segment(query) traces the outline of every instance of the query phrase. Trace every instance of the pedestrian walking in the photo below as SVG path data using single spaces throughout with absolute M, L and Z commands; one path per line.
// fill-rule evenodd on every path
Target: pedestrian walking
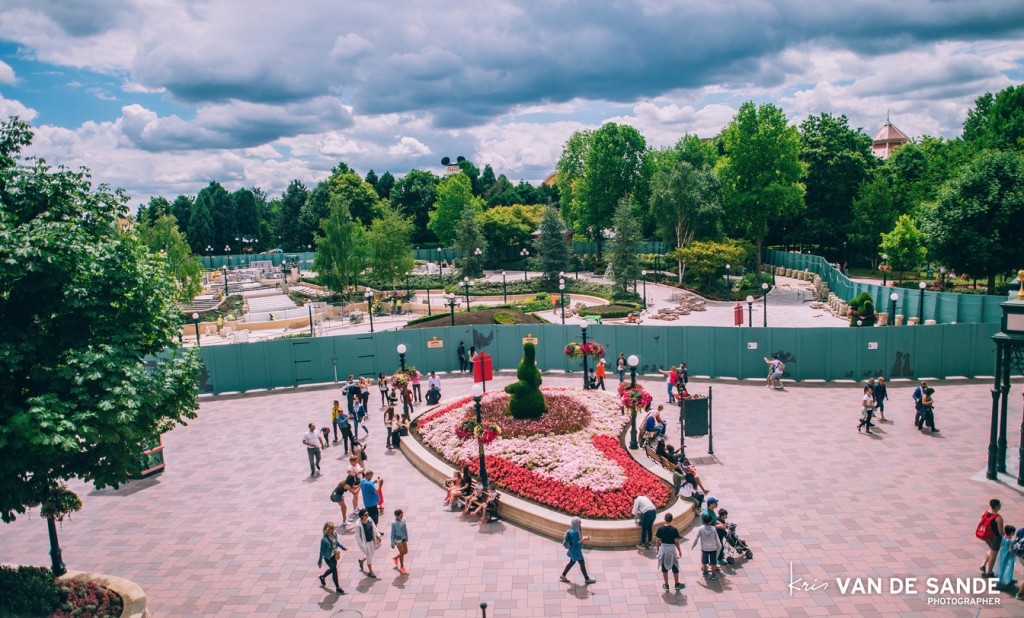
M 352 415 L 352 419 L 353 427 L 352 432 L 353 436 L 352 439 L 354 440 L 358 438 L 360 426 L 361 425 L 364 432 L 364 436 L 368 438 L 369 432 L 365 424 L 366 414 L 366 410 L 360 398 L 356 398 Z
M 862 416 L 858 426 L 859 432 L 866 427 L 866 434 L 872 434 L 871 428 L 875 426 L 871 421 L 874 409 L 874 403 L 873 390 L 871 386 L 865 386 L 863 390 L 862 401 Z
M 1002 546 L 1001 533 L 1004 529 L 1004 519 L 999 513 L 1001 506 L 1001 501 L 994 498 L 989 501 L 989 507 L 983 514 L 976 531 L 976 536 L 987 544 L 988 550 L 980 569 L 984 577 L 995 577 L 994 570 L 996 561 Z
M 586 584 L 596 583 L 596 579 L 590 577 L 587 571 L 584 557 L 582 551 L 582 543 L 590 541 L 591 537 L 582 535 L 581 521 L 581 517 L 575 516 L 570 519 L 570 527 L 566 532 L 563 541 L 563 546 L 568 550 L 566 555 L 570 560 L 564 569 L 559 579 L 563 582 L 569 582 L 567 576 L 571 568 L 578 563 Z
M 401 574 L 408 574 L 405 564 L 404 559 L 408 552 L 408 533 L 407 526 L 402 509 L 396 509 L 394 512 L 394 519 L 391 524 L 390 544 L 392 549 L 397 549 L 397 555 L 393 557 L 393 562 Z
M 379 515 L 380 494 L 379 492 L 383 484 L 383 478 L 374 482 L 374 472 L 371 470 L 366 470 L 360 484 L 362 501 L 364 508 L 369 514 L 374 523 L 378 523 Z
M 935 391 L 931 387 L 924 389 L 920 405 L 919 420 L 917 426 L 920 431 L 927 425 L 931 432 L 934 433 L 940 431 L 935 427 L 934 408 L 934 401 L 932 396 Z
M 596 383 L 594 389 L 599 388 L 602 390 L 606 390 L 605 386 L 604 381 L 606 374 L 606 370 L 605 366 L 606 362 L 603 358 L 599 360 L 597 368 L 595 370 L 595 375 Z
M 336 593 L 343 596 L 345 592 L 340 586 L 338 578 L 337 567 L 341 551 L 347 551 L 338 538 L 333 522 L 327 521 L 323 527 L 323 535 L 321 539 L 319 556 L 317 564 L 320 568 L 325 561 L 327 565 L 327 571 L 318 576 L 321 586 L 326 586 L 326 577 L 330 575 L 335 586 Z
M 405 421 L 399 414 L 392 414 L 391 436 L 392 448 L 397 449 L 400 447 L 402 432 L 405 427 Z
M 886 382 L 884 377 L 879 376 L 874 386 L 873 394 L 876 408 L 879 413 L 879 422 L 887 422 L 884 413 L 884 402 L 888 398 Z
M 673 366 L 667 371 L 658 368 L 659 372 L 666 376 L 666 388 L 668 396 L 668 403 L 675 403 L 675 398 L 676 384 L 678 380 L 678 375 L 676 367 Z
M 720 569 L 718 556 L 723 547 L 722 543 L 710 516 L 706 512 L 702 516 L 702 525 L 698 530 L 691 547 L 696 547 L 699 542 L 701 549 L 701 571 L 703 576 L 707 577 L 710 569 L 710 580 L 717 580 Z
M 321 446 L 323 446 L 323 440 L 316 430 L 316 426 L 313 422 L 308 425 L 309 431 L 303 437 L 303 443 L 306 447 L 311 474 L 310 478 L 320 474 Z
M 365 508 L 359 511 L 359 520 L 356 525 L 355 535 L 357 544 L 365 557 L 358 560 L 360 571 L 365 573 L 370 578 L 378 578 L 373 570 L 373 560 L 376 549 L 380 547 L 380 534 L 377 529 L 376 522 L 371 518 L 368 510 Z
M 460 341 L 457 351 L 457 355 L 459 363 L 460 373 L 465 373 L 468 368 L 468 358 L 464 342 Z
M 395 414 L 394 407 L 388 407 L 385 411 L 383 417 L 384 422 L 387 434 L 386 439 L 386 449 L 390 451 L 393 447 L 392 435 L 393 437 L 393 421 Z
M 388 383 L 388 379 L 384 372 L 380 372 L 378 379 L 378 384 L 381 400 L 381 409 L 386 408 L 388 403 L 388 392 L 389 388 Z
M 1013 580 L 1013 574 L 1016 558 L 1012 550 L 1012 546 L 1015 540 L 1016 534 L 1016 527 L 1011 525 L 1004 526 L 1004 535 L 1001 540 L 1001 546 L 999 554 L 998 571 L 998 587 L 1004 590 L 1009 590 L 1015 580 Z
M 912 398 L 915 404 L 916 415 L 915 416 L 915 425 L 920 429 L 922 413 L 922 402 L 925 392 L 928 388 L 927 382 L 921 381 L 912 394 Z
M 364 413 L 368 414 L 367 409 L 369 397 L 369 380 L 361 376 L 358 383 L 359 389 L 359 395 L 360 401 L 364 409 Z
M 656 508 L 653 502 L 645 496 L 637 496 L 634 501 L 632 512 L 633 517 L 638 520 L 641 530 L 640 543 L 635 546 L 639 549 L 650 549 L 653 538 L 653 525 L 656 518 Z
M 331 413 L 331 423 L 334 433 L 334 437 L 333 444 L 337 444 L 339 441 L 339 433 L 340 429 L 338 419 L 342 413 L 339 401 L 334 399 L 332 406 Z
M 351 373 L 342 388 L 342 394 L 346 399 L 348 412 L 350 416 L 353 414 L 355 406 L 355 402 L 358 398 L 358 387 L 354 381 L 354 377 Z
M 619 376 L 620 383 L 624 381 L 627 366 L 624 354 L 620 352 L 617 358 L 617 372 Z
M 342 444 L 346 455 L 350 453 L 353 439 L 352 427 L 350 423 L 350 415 L 343 409 L 339 408 L 337 418 L 335 422 L 340 431 Z
M 658 561 L 663 577 L 663 590 L 669 590 L 668 571 L 672 571 L 674 579 L 674 589 L 679 591 L 685 588 L 685 583 L 680 583 L 679 572 L 679 558 L 681 558 L 681 550 L 679 542 L 681 536 L 678 530 L 671 523 L 674 516 L 670 513 L 666 513 L 664 523 L 656 533 L 656 544 L 658 551 Z
M 354 454 L 349 457 L 349 465 L 347 469 L 345 481 L 352 495 L 352 512 L 351 519 L 355 519 L 359 508 L 358 504 L 361 493 L 361 481 L 363 477 L 364 470 L 357 455 Z
M 718 499 L 714 497 L 708 497 L 705 508 L 702 513 L 702 516 L 707 515 L 716 531 L 720 542 L 719 561 L 724 560 L 724 539 L 726 532 L 726 525 L 720 521 L 718 517 L 717 510 L 719 503 Z
M 413 368 L 411 374 L 412 374 L 410 380 L 412 387 L 413 395 L 415 403 L 422 403 L 421 381 L 422 375 L 417 369 Z

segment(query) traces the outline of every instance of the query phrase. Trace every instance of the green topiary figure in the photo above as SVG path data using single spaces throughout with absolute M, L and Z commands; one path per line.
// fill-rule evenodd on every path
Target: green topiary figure
M 541 374 L 536 366 L 535 357 L 535 345 L 531 343 L 523 344 L 524 356 L 517 370 L 518 381 L 505 387 L 505 391 L 510 394 L 509 411 L 514 419 L 540 418 L 546 411 L 544 396 L 539 389 L 542 382 Z

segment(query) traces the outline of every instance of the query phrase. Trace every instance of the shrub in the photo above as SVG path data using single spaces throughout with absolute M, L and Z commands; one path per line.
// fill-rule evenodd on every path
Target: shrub
M 625 303 L 619 303 L 615 304 L 586 307 L 579 311 L 581 316 L 595 315 L 604 318 L 611 319 L 627 317 L 629 314 L 639 310 L 639 306 Z
M 52 613 L 51 618 L 93 617 L 98 618 L 118 618 L 123 610 L 123 602 L 118 594 L 91 581 L 86 582 L 75 580 L 64 580 L 57 583 L 57 588 L 62 598 L 58 608 Z
M 48 569 L 40 567 L 22 566 L 14 568 L 3 565 L 0 569 L 0 616 L 47 616 L 59 605 L 61 597 L 55 584 L 53 573 Z
M 504 390 L 510 395 L 509 402 L 509 411 L 513 418 L 520 419 L 538 418 L 543 415 L 546 410 L 544 397 L 540 390 L 542 379 L 535 361 L 535 345 L 531 343 L 523 344 L 524 356 L 517 370 L 517 382 L 507 385 Z
M 517 323 L 517 319 L 512 315 L 508 313 L 501 312 L 494 314 L 494 318 L 495 323 L 509 325 Z

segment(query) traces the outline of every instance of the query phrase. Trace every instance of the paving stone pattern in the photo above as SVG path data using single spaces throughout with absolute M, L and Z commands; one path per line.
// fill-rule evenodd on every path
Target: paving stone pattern
M 377 581 L 360 575 L 352 529 L 341 534 L 349 549 L 340 567 L 344 597 L 319 586 L 316 559 L 323 521 L 341 518 L 328 496 L 343 473 L 343 449 L 336 445 L 324 451 L 323 476 L 311 479 L 301 438 L 309 421 L 325 423 L 338 390 L 288 390 L 203 401 L 198 420 L 165 436 L 167 471 L 157 477 L 101 492 L 73 482 L 85 506 L 58 530 L 68 567 L 125 576 L 146 589 L 152 616 L 480 616 L 479 602 L 488 602 L 488 616 L 553 616 L 698 614 L 705 616 L 926 615 L 974 616 L 977 608 L 928 606 L 928 595 L 841 595 L 835 577 L 919 577 L 965 577 L 976 576 L 985 548 L 972 532 L 990 497 L 1001 498 L 1007 523 L 1024 524 L 1023 488 L 983 481 L 991 399 L 985 383 L 939 383 L 935 401 L 939 434 L 921 434 L 912 426 L 911 383 L 892 383 L 887 418 L 874 437 L 856 432 L 861 389 L 856 385 L 794 385 L 779 393 L 752 382 L 714 382 L 715 456 L 707 455 L 707 439 L 690 439 L 688 449 L 704 480 L 755 552 L 754 560 L 725 568 L 725 576 L 714 583 L 699 577 L 699 552 L 689 547 L 695 530 L 687 530 L 681 571 L 687 586 L 683 594 L 663 593 L 653 550 L 585 551 L 589 570 L 598 583 L 584 587 L 578 569 L 570 573 L 571 585 L 557 581 L 566 559 L 562 545 L 502 522 L 484 526 L 441 509 L 442 491 L 413 469 L 400 453 L 385 451 L 381 413 L 373 405 L 368 467 L 385 479 L 382 530 L 388 529 L 394 507 L 405 509 L 411 537 L 407 576 L 394 571 L 386 543 L 375 558 Z M 48 565 L 46 525 L 34 512 L 0 528 L 0 555 L 5 562 Z M 982 608 L 981 616 L 1024 616 L 1024 603 L 1002 593 L 999 606 Z M 812 592 L 788 591 L 791 563 L 795 576 L 829 588 Z M 468 379 L 445 378 L 446 397 L 469 391 Z M 1011 468 L 1015 473 L 1019 423 L 1011 424 Z M 544 376 L 547 385 L 575 385 L 570 377 Z M 650 389 L 663 404 L 663 382 L 650 381 Z M 691 390 L 706 391 L 707 383 L 692 379 Z M 1015 383 L 1011 396 L 1019 404 L 1021 386 Z M 1020 419 L 1020 406 L 1012 405 L 1012 419 Z M 669 433 L 677 440 L 679 427 L 673 421 Z

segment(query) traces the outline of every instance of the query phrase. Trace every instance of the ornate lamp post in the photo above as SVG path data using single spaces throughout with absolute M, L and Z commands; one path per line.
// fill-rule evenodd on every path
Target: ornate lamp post
M 561 322 L 563 326 L 565 323 L 565 283 L 564 279 L 560 279 L 559 284 L 560 299 L 561 309 Z
M 208 264 L 210 269 L 214 268 L 213 267 L 212 262 L 212 253 L 214 250 L 213 246 L 207 245 L 205 249 L 208 255 Z
M 726 292 L 727 296 L 727 301 L 731 301 L 731 284 L 730 277 L 731 265 L 726 263 L 725 267 L 727 272 L 726 278 L 727 276 L 727 288 Z
M 196 343 L 198 348 L 201 348 L 200 334 L 199 325 L 199 313 L 193 313 L 192 316 L 195 330 L 196 338 Z
M 370 332 L 373 333 L 374 332 L 373 319 L 373 292 L 369 290 L 365 290 L 364 297 L 366 300 L 368 309 L 367 313 L 369 314 L 370 324 Z
M 890 296 L 890 311 L 889 322 L 890 326 L 894 326 L 895 324 L 896 308 L 899 297 L 898 293 L 893 292 Z
M 882 261 L 881 269 L 883 273 L 883 287 L 886 287 L 887 283 L 887 273 L 888 259 L 888 255 L 882 252 L 881 256 L 883 263 Z
M 463 285 L 465 289 L 465 298 L 467 306 L 467 312 L 470 311 L 470 300 L 469 293 L 470 287 L 472 283 L 468 277 L 464 277 L 463 281 Z
M 945 290 L 945 278 L 947 271 L 946 266 L 941 266 L 939 270 L 940 270 L 940 290 Z
M 769 286 L 766 282 L 761 285 L 763 292 L 763 297 L 762 295 L 763 303 L 763 327 L 767 328 L 767 297 Z
M 531 253 L 525 248 L 520 251 L 520 255 L 524 261 L 524 282 L 528 281 L 528 264 L 526 261 Z
M 438 254 L 438 258 L 437 260 L 439 272 L 439 282 L 442 282 L 442 287 L 443 285 L 442 279 L 443 275 L 443 270 L 441 265 L 442 263 L 442 247 L 437 247 Z
M 475 403 L 476 420 L 478 424 L 482 425 L 482 414 L 481 403 L 483 392 L 483 388 L 481 384 L 475 383 L 471 390 L 472 396 Z M 488 478 L 485 464 L 484 447 L 483 443 L 478 440 L 480 468 L 480 473 L 481 482 L 485 488 L 488 486 Z
M 583 367 L 584 389 L 587 390 L 590 388 L 590 382 L 588 376 L 589 374 L 587 354 L 583 354 Z M 582 342 L 584 346 L 587 342 L 587 329 L 588 325 L 585 321 L 581 326 L 582 336 Z
M 637 440 L 636 419 L 637 412 L 636 407 L 631 407 L 631 422 L 630 443 L 629 448 L 635 450 L 640 447 Z M 639 362 L 639 357 L 635 355 L 631 355 L 626 359 L 630 369 L 630 388 L 636 387 L 635 377 L 636 379 L 636 372 Z
M 923 325 L 924 292 L 927 285 L 924 281 L 919 283 L 919 288 L 920 292 L 919 297 L 919 324 Z
M 456 296 L 452 293 L 445 294 L 446 304 L 449 308 L 451 312 L 451 326 L 455 326 L 455 309 L 459 304 Z
M 748 327 L 752 327 L 752 307 L 754 299 L 751 295 L 746 296 L 746 301 L 748 305 Z
M 506 271 L 502 270 L 503 290 L 503 303 L 507 303 L 507 296 L 506 275 Z
M 226 265 L 222 266 L 222 271 L 224 287 L 224 295 L 226 299 L 229 293 L 228 290 L 228 286 L 227 275 L 228 269 Z
M 473 253 L 475 261 L 475 265 L 477 266 L 476 272 L 481 276 L 483 272 L 481 261 L 481 257 L 483 253 L 481 248 L 478 247 L 474 249 Z
M 399 355 L 401 371 L 406 372 L 405 355 L 406 357 L 407 348 L 405 344 L 398 344 L 396 350 Z

